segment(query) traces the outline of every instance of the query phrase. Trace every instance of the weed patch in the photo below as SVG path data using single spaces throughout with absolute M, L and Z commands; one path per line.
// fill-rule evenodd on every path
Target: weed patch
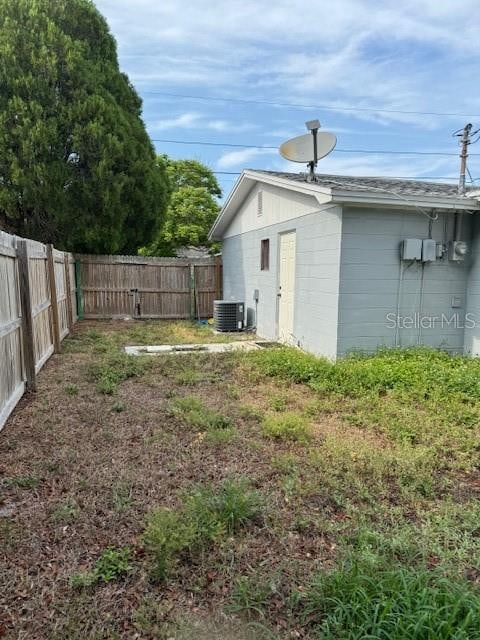
M 64 524 L 69 523 L 75 520 L 78 514 L 78 508 L 76 504 L 73 500 L 68 500 L 60 505 L 53 511 L 51 515 L 52 521 L 56 524 Z
M 193 386 L 198 384 L 205 380 L 205 376 L 199 372 L 191 369 L 186 369 L 175 375 L 174 379 L 177 384 L 183 386 Z
M 345 565 L 329 574 L 319 573 L 306 592 L 299 597 L 299 611 L 301 620 L 313 629 L 315 636 L 327 640 L 341 639 L 350 640 L 361 638 L 387 638 L 391 640 L 404 640 L 409 637 L 430 640 L 472 639 L 477 637 L 480 626 L 480 595 L 466 583 L 445 578 L 440 574 L 426 570 L 413 570 L 401 567 L 379 567 L 375 565 L 353 563 Z
M 66 386 L 65 390 L 67 394 L 68 395 L 73 396 L 77 396 L 79 392 L 78 386 L 75 384 L 71 384 Z
M 228 612 L 237 614 L 241 613 L 249 619 L 266 616 L 269 600 L 274 596 L 277 591 L 275 582 L 264 580 L 256 576 L 240 576 L 235 582 L 232 592 L 230 602 L 227 607 Z
M 102 554 L 96 562 L 92 571 L 77 574 L 72 577 L 70 582 L 72 587 L 79 588 L 92 586 L 98 582 L 108 583 L 128 573 L 132 570 L 131 561 L 131 552 L 129 548 L 125 547 L 118 549 L 109 546 Z
M 118 513 L 122 513 L 128 510 L 131 506 L 133 502 L 132 493 L 132 489 L 130 484 L 124 482 L 120 482 L 113 487 L 113 504 L 114 510 Z
M 233 435 L 234 430 L 234 426 L 233 422 L 230 418 L 223 415 L 206 407 L 200 399 L 193 396 L 188 396 L 175 399 L 171 404 L 171 410 L 172 414 L 186 422 L 188 424 L 196 428 L 209 433 L 223 431 L 230 434 L 227 438 Z
M 148 517 L 143 539 L 145 547 L 153 559 L 152 579 L 163 581 L 178 561 L 182 553 L 194 553 L 220 541 L 227 535 L 233 535 L 257 517 L 261 511 L 261 502 L 259 494 L 251 490 L 246 481 L 228 481 L 218 487 L 208 486 L 198 487 L 186 496 L 182 507 L 174 511 L 163 508 L 157 509 Z
M 120 383 L 128 379 L 142 376 L 145 372 L 151 363 L 147 357 L 132 356 L 121 352 L 111 351 L 101 360 L 90 365 L 89 370 L 90 375 L 97 383 L 97 389 L 101 394 L 110 395 L 115 393 Z
M 312 436 L 311 426 L 308 420 L 302 414 L 295 412 L 285 412 L 279 415 L 268 415 L 264 418 L 262 426 L 262 432 L 264 436 L 281 440 L 302 442 L 304 443 L 310 440 Z
M 160 508 L 155 510 L 149 515 L 143 537 L 143 541 L 145 548 L 151 555 L 153 562 L 151 573 L 152 579 L 159 581 L 164 580 L 175 564 L 178 554 L 189 549 L 193 545 L 196 534 L 194 523 L 188 520 L 182 512 L 177 512 L 164 508 Z
M 247 404 L 242 404 L 238 409 L 239 416 L 245 420 L 249 420 L 253 422 L 259 422 L 263 419 L 264 413 L 261 409 L 255 406 Z
M 36 476 L 32 475 L 27 475 L 23 476 L 19 476 L 11 478 L 6 479 L 5 482 L 6 486 L 10 486 L 19 488 L 27 490 L 36 488 L 40 482 L 40 478 Z

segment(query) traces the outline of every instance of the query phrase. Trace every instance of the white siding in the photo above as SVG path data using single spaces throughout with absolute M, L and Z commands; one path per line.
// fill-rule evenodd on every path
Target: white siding
M 332 358 L 336 357 L 338 309 L 338 296 L 342 215 L 340 206 L 320 205 L 314 198 L 279 188 L 262 185 L 263 197 L 263 212 L 261 216 L 257 215 L 257 187 L 253 189 L 234 219 L 224 238 L 222 251 L 223 255 L 224 299 L 246 300 L 249 321 L 255 322 L 254 290 L 259 289 L 257 332 L 262 338 L 277 339 L 277 328 L 278 243 L 279 233 L 296 230 L 296 263 L 294 337 L 296 344 L 309 351 Z M 270 238 L 270 271 L 260 271 L 260 253 L 261 239 Z
M 226 238 L 268 227 L 280 223 L 288 221 L 300 216 L 306 215 L 321 208 L 315 197 L 275 186 L 257 183 L 248 194 L 223 236 Z M 258 215 L 258 192 L 262 191 L 262 214 Z

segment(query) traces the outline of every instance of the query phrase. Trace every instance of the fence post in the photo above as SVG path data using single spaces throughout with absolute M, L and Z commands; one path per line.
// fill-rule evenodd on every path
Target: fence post
M 82 279 L 81 262 L 77 260 L 75 262 L 75 270 L 76 288 L 77 310 L 77 315 L 79 320 L 84 320 L 84 305 L 82 287 Z
M 34 339 L 30 289 L 29 272 L 28 244 L 26 240 L 17 240 L 17 254 L 20 296 L 22 319 L 22 348 L 26 379 L 26 386 L 28 391 L 36 391 L 36 381 L 35 360 Z
M 70 334 L 73 326 L 73 314 L 71 294 L 70 268 L 69 266 L 70 262 L 70 256 L 68 253 L 64 253 L 64 261 L 65 281 L 65 285 L 67 297 L 66 299 L 67 305 L 67 319 L 69 332 Z
M 215 255 L 215 290 L 216 299 L 222 299 L 222 264 L 220 255 Z
M 48 277 L 50 293 L 51 313 L 54 350 L 57 354 L 60 350 L 60 337 L 59 318 L 55 271 L 55 261 L 53 251 L 53 244 L 47 244 L 47 255 Z
M 196 315 L 195 310 L 195 266 L 192 262 L 189 266 L 190 272 L 190 316 L 191 320 L 195 320 Z

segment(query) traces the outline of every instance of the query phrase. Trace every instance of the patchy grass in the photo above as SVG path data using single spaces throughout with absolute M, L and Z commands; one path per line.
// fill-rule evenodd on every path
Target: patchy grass
M 442 574 L 422 569 L 413 570 L 399 566 L 391 567 L 353 561 L 329 573 L 319 573 L 304 593 L 299 596 L 298 611 L 303 621 L 320 637 L 326 640 L 364 638 L 386 638 L 393 640 L 404 640 L 408 638 L 428 638 L 434 640 L 468 639 L 478 637 L 480 625 L 480 596 L 477 591 L 461 581 L 445 578 Z
M 67 394 L 67 395 L 74 396 L 78 395 L 79 389 L 78 391 L 78 386 L 74 384 L 71 384 L 66 386 L 65 390 Z
M 147 356 L 141 357 L 129 355 L 117 350 L 109 349 L 99 361 L 92 363 L 89 367 L 89 372 L 93 380 L 97 381 L 97 390 L 101 393 L 107 395 L 111 395 L 115 393 L 120 383 L 131 378 L 141 377 L 149 367 L 151 363 Z
M 198 487 L 186 496 L 183 506 L 176 510 L 161 508 L 154 511 L 148 518 L 143 540 L 145 547 L 152 556 L 153 564 L 151 575 L 155 580 L 164 580 L 179 559 L 180 554 L 197 553 L 210 545 L 217 543 L 227 535 L 233 535 L 242 527 L 259 515 L 261 502 L 258 494 L 251 491 L 245 481 L 226 481 L 219 487 L 215 488 L 211 486 Z
M 233 424 L 231 419 L 219 413 L 208 408 L 204 404 L 199 398 L 192 396 L 183 397 L 175 399 L 171 404 L 171 413 L 175 416 L 180 418 L 188 424 L 198 429 L 205 431 L 215 431 L 232 430 Z
M 72 586 L 77 588 L 90 587 L 99 582 L 108 583 L 130 572 L 132 568 L 130 563 L 131 559 L 131 550 L 127 547 L 116 549 L 109 546 L 101 555 L 96 562 L 93 569 L 90 571 L 73 575 L 70 582 Z
M 295 412 L 285 412 L 280 415 L 266 415 L 263 421 L 262 427 L 262 431 L 265 436 L 281 440 L 285 440 L 301 442 L 306 442 L 311 439 L 312 435 L 310 424 L 307 418 L 300 414 Z
M 51 517 L 54 524 L 67 524 L 73 522 L 76 518 L 78 514 L 78 507 L 76 503 L 72 500 L 68 500 L 63 503 L 57 506 L 52 512 Z
M 198 353 L 151 358 L 130 358 L 121 351 L 125 344 L 182 343 L 232 339 L 188 322 L 87 322 L 65 341 L 63 352 L 49 362 L 38 378 L 38 393 L 24 398 L 1 434 L 0 586 L 5 602 L 0 624 L 7 638 L 20 637 L 87 640 L 220 638 L 292 640 L 375 638 L 433 640 L 437 638 L 477 639 L 480 583 L 479 361 L 420 349 L 351 356 L 334 364 L 287 348 L 217 355 Z
M 21 489 L 33 489 L 37 487 L 41 481 L 39 477 L 34 475 L 25 475 L 5 479 L 5 486 L 17 487 Z

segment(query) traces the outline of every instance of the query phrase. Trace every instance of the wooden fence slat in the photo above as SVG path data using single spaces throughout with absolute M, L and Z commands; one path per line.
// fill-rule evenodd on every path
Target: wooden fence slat
M 222 264 L 221 259 L 218 254 L 215 258 L 215 295 L 217 300 L 222 298 Z
M 60 350 L 60 344 L 61 340 L 60 333 L 59 307 L 58 306 L 57 290 L 55 272 L 55 264 L 54 249 L 52 244 L 47 244 L 47 251 L 48 280 L 49 286 L 51 307 L 52 327 L 54 350 L 57 354 Z
M 19 282 L 22 317 L 22 331 L 23 357 L 25 370 L 27 389 L 32 391 L 36 391 L 36 380 L 35 361 L 34 340 L 29 273 L 29 267 L 28 244 L 26 240 L 18 240 L 17 247 Z
M 65 284 L 66 297 L 67 317 L 68 331 L 71 332 L 73 325 L 73 314 L 71 292 L 72 288 L 70 278 L 70 257 L 68 253 L 64 253 L 64 262 Z

